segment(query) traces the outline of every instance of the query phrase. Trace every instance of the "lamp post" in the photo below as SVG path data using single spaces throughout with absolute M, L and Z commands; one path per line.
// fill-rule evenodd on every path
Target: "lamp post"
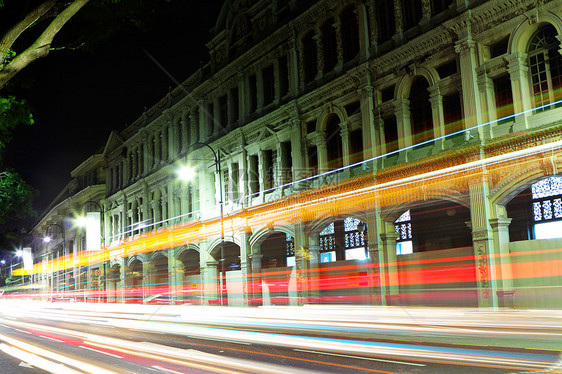
M 43 240 L 45 243 L 49 243 L 51 241 L 51 237 L 49 235 L 49 229 L 54 226 L 54 227 L 58 227 L 61 231 L 62 237 L 62 248 L 64 260 L 63 265 L 63 275 L 66 285 L 66 257 L 65 234 L 64 227 L 56 223 L 52 223 L 47 227 L 45 232 L 45 236 Z M 60 271 L 57 271 L 57 277 L 56 275 L 57 283 L 57 292 L 60 291 Z M 57 252 L 57 258 L 60 257 L 58 250 Z
M 197 146 L 199 148 L 206 147 L 212 151 L 215 170 L 219 183 L 219 194 L 220 216 L 221 239 L 220 246 L 219 272 L 220 274 L 220 302 L 223 306 L 223 292 L 224 282 L 223 278 L 224 268 L 224 227 L 223 194 L 220 152 L 216 152 L 209 144 L 202 142 L 197 142 L 189 145 L 187 152 L 192 148 Z M 195 172 L 190 168 L 186 167 L 178 171 L 179 178 L 183 180 L 188 180 L 194 177 Z
M 97 206 L 99 210 L 100 214 L 100 229 L 101 249 L 102 251 L 105 244 L 104 229 L 104 212 L 103 208 L 100 203 L 92 200 L 89 200 L 84 203 L 87 209 L 88 204 L 93 204 Z M 92 249 L 88 249 L 88 267 L 87 284 L 88 282 L 87 288 L 89 291 L 90 285 L 91 269 L 90 256 L 90 252 Z M 103 266 L 103 278 L 104 276 L 103 284 L 103 288 L 104 294 L 106 291 L 106 272 L 105 253 L 104 251 Z M 87 218 L 83 217 L 79 217 L 76 222 L 77 226 L 83 227 L 87 227 Z M 86 293 L 84 293 L 84 301 L 86 297 Z

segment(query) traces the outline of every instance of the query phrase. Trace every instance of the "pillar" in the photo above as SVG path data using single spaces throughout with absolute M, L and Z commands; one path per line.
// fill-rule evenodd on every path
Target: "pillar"
M 511 80 L 514 109 L 514 113 L 518 114 L 515 118 L 515 127 L 519 130 L 528 129 L 528 118 L 531 114 L 531 102 L 530 89 L 531 85 L 528 78 L 527 54 L 520 52 L 515 52 L 505 57 L 507 58 L 508 64 L 508 70 Z
M 497 119 L 496 110 L 495 97 L 494 82 L 489 76 L 486 70 L 484 69 L 478 72 L 478 86 L 481 98 L 482 108 L 482 119 L 487 125 L 481 130 L 485 140 L 493 137 L 493 127 L 498 124 L 492 123 Z
M 412 141 L 410 119 L 410 103 L 409 99 L 396 99 L 394 102 L 394 110 L 396 118 L 397 123 L 398 135 L 398 145 L 400 149 L 412 145 Z
M 491 231 L 490 220 L 488 176 L 483 173 L 481 177 L 475 177 L 469 183 L 469 192 L 471 211 L 471 221 L 475 261 L 478 301 L 478 307 L 493 307 L 498 307 L 497 292 L 498 287 L 495 263 L 496 260 L 493 254 L 493 235 Z
M 380 233 L 380 239 L 382 246 L 382 251 L 379 251 L 379 264 L 381 287 L 381 292 L 383 297 L 381 301 L 382 305 L 395 305 L 400 303 L 399 294 L 399 282 L 396 249 L 396 241 L 397 237 L 393 222 L 382 222 L 382 228 L 384 231 Z
M 512 218 L 507 218 L 505 213 L 504 217 L 490 219 L 489 223 L 492 230 L 494 249 L 494 253 L 497 259 L 497 268 L 498 272 L 497 276 L 498 287 L 497 292 L 498 306 L 503 307 L 514 307 L 514 286 L 511 259 L 511 254 L 509 250 L 509 231 L 508 227 L 511 222 Z M 505 212 L 505 207 L 499 207 L 501 211 Z
M 378 155 L 376 150 L 377 144 L 374 114 L 375 100 L 374 102 L 375 94 L 374 89 L 371 83 L 371 78 L 369 73 L 364 78 L 364 82 L 359 90 L 361 103 L 360 104 L 361 110 L 364 157 L 366 159 L 370 159 Z
M 470 134 L 479 134 L 480 138 L 483 138 L 482 127 L 472 130 L 468 130 L 483 123 L 482 116 L 480 97 L 478 90 L 476 72 L 477 62 L 476 47 L 476 42 L 472 40 L 469 27 L 468 34 L 455 43 L 455 51 L 459 56 L 459 63 L 460 67 L 463 104 L 465 129 L 467 129 L 466 138 L 468 140 Z
M 206 298 L 205 303 L 207 305 L 212 304 L 217 302 L 220 304 L 218 292 L 218 266 L 219 262 L 214 260 L 210 260 L 205 262 L 205 266 L 201 269 L 202 271 L 203 286 L 204 294 Z
M 444 124 L 443 99 L 438 84 L 430 87 L 430 99 L 432 111 L 433 126 L 434 134 L 434 138 L 439 138 L 444 136 L 446 132 Z M 444 148 L 445 139 L 443 138 L 436 142 L 440 149 L 443 150 Z

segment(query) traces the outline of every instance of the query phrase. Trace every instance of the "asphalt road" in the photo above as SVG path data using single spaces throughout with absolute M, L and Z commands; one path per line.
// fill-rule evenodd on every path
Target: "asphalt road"
M 238 309 L 235 316 L 225 317 L 224 313 L 215 318 L 210 315 L 209 309 L 177 306 L 160 309 L 128 306 L 125 310 L 116 305 L 114 310 L 93 311 L 89 306 L 78 309 L 53 304 L 27 309 L 20 305 L 14 309 L 2 304 L 0 308 L 0 370 L 1 374 L 20 373 L 183 373 L 443 373 L 514 373 L 554 369 L 558 364 L 559 352 L 552 349 L 532 349 L 470 344 L 427 342 L 420 338 L 429 334 L 409 327 L 404 335 L 404 326 L 396 327 L 391 322 L 383 332 L 384 319 L 379 318 L 377 326 L 369 325 L 370 338 L 357 328 L 333 329 L 333 322 L 318 320 L 318 314 L 306 325 L 305 321 L 287 323 L 287 318 L 278 318 L 271 312 L 262 315 L 272 317 L 265 323 L 254 314 L 243 320 L 244 310 Z M 501 337 L 492 330 L 489 340 Z M 473 332 L 467 341 L 476 341 Z

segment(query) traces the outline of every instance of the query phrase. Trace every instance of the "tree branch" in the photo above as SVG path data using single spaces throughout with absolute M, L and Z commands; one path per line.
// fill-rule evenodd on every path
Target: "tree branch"
M 55 5 L 57 0 L 46 0 L 30 12 L 22 19 L 6 32 L 6 33 L 0 40 L 0 65 L 4 63 L 5 59 L 9 56 L 9 51 L 13 44 L 23 32 L 40 19 Z
M 0 89 L 20 71 L 32 62 L 49 54 L 50 46 L 54 38 L 61 29 L 81 8 L 87 4 L 90 0 L 74 0 L 63 10 L 58 14 L 31 46 L 21 53 L 17 55 L 12 61 L 8 63 L 4 69 L 0 71 Z

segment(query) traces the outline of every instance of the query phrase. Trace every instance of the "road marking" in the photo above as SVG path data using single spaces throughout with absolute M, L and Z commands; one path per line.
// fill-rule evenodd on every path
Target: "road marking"
M 40 337 L 54 341 L 65 343 L 65 341 L 58 339 L 42 335 L 37 335 Z
M 334 356 L 350 358 L 366 360 L 376 361 L 399 364 L 415 366 L 423 366 L 421 367 L 427 366 L 424 364 L 420 364 L 416 363 L 406 362 L 390 360 L 381 359 L 368 357 L 356 356 L 340 354 L 324 352 L 314 351 L 312 350 L 294 349 L 294 351 L 298 351 L 302 352 L 318 354 Z
M 6 344 L 0 343 L 0 350 L 7 354 L 25 362 L 35 367 L 46 371 L 50 373 L 65 374 L 80 374 L 80 372 L 69 368 L 61 364 L 51 361 L 39 356 L 15 347 Z
M 33 368 L 33 366 L 26 362 L 23 361 L 17 366 L 29 368 Z
M 32 334 L 31 332 L 23 330 L 16 328 L 15 329 L 15 330 L 20 332 L 28 334 Z
M 169 373 L 178 374 L 185 374 L 182 372 L 180 372 L 165 368 L 163 368 L 159 366 L 155 365 L 153 365 L 152 368 L 157 369 L 157 370 Z
M 114 354 L 99 350 L 85 346 L 80 346 L 78 347 L 86 349 L 100 353 L 102 353 L 113 357 L 122 359 L 124 357 L 122 356 L 116 355 Z

